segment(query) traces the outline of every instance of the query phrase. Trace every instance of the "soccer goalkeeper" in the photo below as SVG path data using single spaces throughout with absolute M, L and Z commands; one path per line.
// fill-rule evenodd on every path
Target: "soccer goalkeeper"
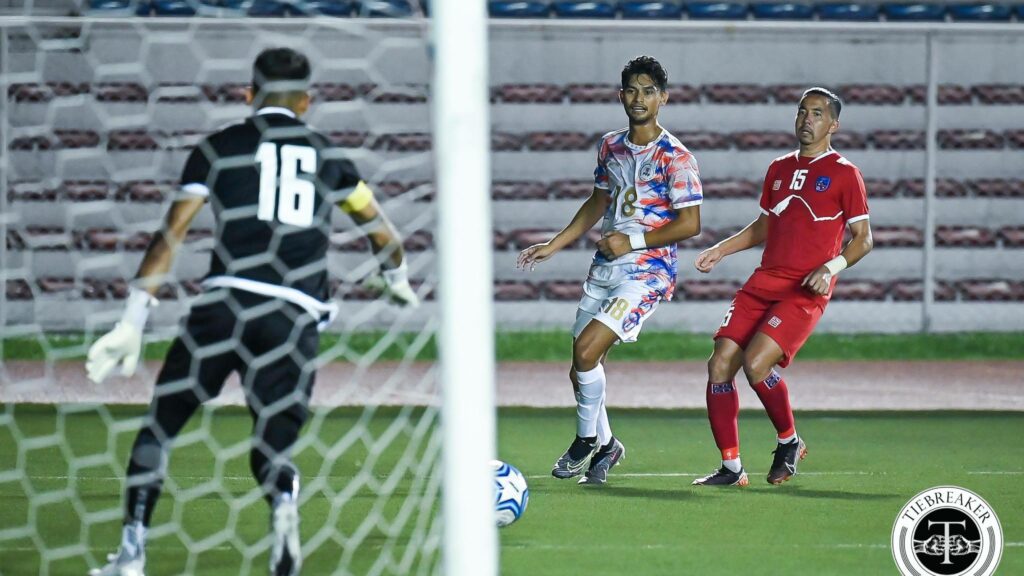
M 304 55 L 288 48 L 264 50 L 255 61 L 249 99 L 255 114 L 206 138 L 190 154 L 181 177 L 181 194 L 169 208 L 163 228 L 148 247 L 129 295 L 121 321 L 89 349 L 86 367 L 90 380 L 100 383 L 118 366 L 123 375 L 131 375 L 137 366 L 147 314 L 158 303 L 153 296 L 168 274 L 175 253 L 196 214 L 208 200 L 216 218 L 216 243 L 203 293 L 193 305 L 180 336 L 171 345 L 157 380 L 148 415 L 135 441 L 128 465 L 124 523 L 120 548 L 107 565 L 90 573 L 105 576 L 143 575 L 146 532 L 165 477 L 171 443 L 200 405 L 219 394 L 229 373 L 238 371 L 253 420 L 251 468 L 271 507 L 271 575 L 297 575 L 301 562 L 298 526 L 299 475 L 289 455 L 308 414 L 308 404 L 314 379 L 320 332 L 338 312 L 328 295 L 327 258 L 332 208 L 336 203 L 362 227 L 381 261 L 385 293 L 400 306 L 418 306 L 418 298 L 410 286 L 400 238 L 353 165 L 321 135 L 299 120 L 311 103 L 307 90 L 312 68 Z

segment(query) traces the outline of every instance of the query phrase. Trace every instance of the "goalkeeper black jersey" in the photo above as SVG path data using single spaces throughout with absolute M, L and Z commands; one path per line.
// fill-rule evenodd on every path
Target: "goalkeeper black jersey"
M 327 300 L 328 290 L 326 254 L 329 243 L 331 214 L 334 205 L 343 200 L 360 180 L 357 170 L 326 137 L 310 128 L 285 108 L 267 107 L 243 122 L 225 128 L 206 138 L 191 153 L 182 172 L 181 183 L 184 192 L 207 196 L 214 212 L 216 222 L 215 243 L 207 279 L 252 286 L 270 285 L 299 291 L 319 301 Z

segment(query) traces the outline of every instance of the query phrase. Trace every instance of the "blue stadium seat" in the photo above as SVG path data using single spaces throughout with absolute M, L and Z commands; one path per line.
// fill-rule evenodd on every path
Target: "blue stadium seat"
M 252 17 L 269 17 L 274 18 L 289 15 L 298 15 L 302 14 L 289 3 L 277 0 L 254 0 L 248 11 L 248 15 Z
M 409 18 L 415 14 L 412 6 L 408 0 L 362 0 L 357 11 L 357 16 L 371 17 Z
M 1016 10 L 1017 16 L 1020 20 L 1024 21 L 1024 4 L 1018 4 Z
M 132 15 L 143 16 L 148 16 L 151 10 L 151 6 L 148 0 L 89 0 L 87 7 L 88 12 L 98 16 L 128 16 Z
M 878 19 L 879 13 L 879 7 L 875 4 L 847 3 L 828 3 L 818 5 L 818 10 L 819 16 L 823 20 L 860 21 L 874 21 Z
M 891 3 L 883 5 L 883 11 L 888 20 L 897 21 L 943 21 L 945 18 L 946 10 L 945 6 L 938 4 L 912 3 Z
M 746 19 L 748 8 L 745 3 L 731 2 L 688 2 L 686 6 L 691 19 L 716 19 L 737 20 Z
M 949 6 L 949 13 L 954 20 L 961 21 L 1009 21 L 1011 14 L 1011 8 L 1005 5 L 990 3 L 983 3 L 981 4 L 957 4 Z
M 195 0 L 153 0 L 153 11 L 156 16 L 175 16 L 179 17 L 186 16 L 192 16 L 196 14 L 198 2 Z
M 620 4 L 623 14 L 623 18 L 630 19 L 679 19 L 682 14 L 682 6 L 676 2 L 656 1 L 628 0 Z
M 615 18 L 616 14 L 616 8 L 613 3 L 605 1 L 567 0 L 555 2 L 553 6 L 556 16 L 563 18 L 575 18 L 608 19 Z
M 550 11 L 550 7 L 547 1 L 523 1 L 493 0 L 489 2 L 489 13 L 491 17 L 498 18 L 548 18 Z
M 768 19 L 805 20 L 812 19 L 814 15 L 814 9 L 810 4 L 791 2 L 758 2 L 751 5 L 752 13 L 756 19 Z
M 338 17 L 347 17 L 351 15 L 355 9 L 357 2 L 349 0 L 307 0 L 300 5 L 303 13 L 314 16 L 319 15 Z

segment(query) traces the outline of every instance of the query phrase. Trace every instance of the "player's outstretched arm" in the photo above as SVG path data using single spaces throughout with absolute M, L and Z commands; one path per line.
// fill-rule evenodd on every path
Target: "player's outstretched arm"
M 709 273 L 715 265 L 728 255 L 756 246 L 764 242 L 767 233 L 768 217 L 762 213 L 757 219 L 753 221 L 736 234 L 701 252 L 695 260 L 695 267 L 702 273 Z
M 87 357 L 86 368 L 89 379 L 96 383 L 102 382 L 120 363 L 122 376 L 130 376 L 135 372 L 141 352 L 142 334 L 150 308 L 158 305 L 154 295 L 167 276 L 173 262 L 175 253 L 186 235 L 192 221 L 205 202 L 205 198 L 197 196 L 188 196 L 174 202 L 166 215 L 163 228 L 156 234 L 147 249 L 130 291 L 122 317 L 112 330 L 99 339 L 90 347 Z
M 573 243 L 594 226 L 603 216 L 610 202 L 610 198 L 607 190 L 595 188 L 590 196 L 578 210 L 568 225 L 547 242 L 533 245 L 520 252 L 517 259 L 517 268 L 533 270 L 536 264 L 550 259 L 554 254 Z
M 408 282 L 408 269 L 401 237 L 391 222 L 381 209 L 370 188 L 363 182 L 359 182 L 355 190 L 340 206 L 365 233 L 370 242 L 372 250 L 381 263 L 380 278 L 368 280 L 368 285 L 379 289 L 385 293 L 392 302 L 400 306 L 415 307 L 419 305 L 419 299 Z M 382 282 L 383 286 L 373 286 Z
M 849 224 L 852 235 L 851 239 L 839 256 L 827 262 L 806 276 L 802 283 L 810 292 L 820 295 L 828 294 L 832 277 L 861 260 L 873 247 L 873 240 L 869 222 L 866 218 Z

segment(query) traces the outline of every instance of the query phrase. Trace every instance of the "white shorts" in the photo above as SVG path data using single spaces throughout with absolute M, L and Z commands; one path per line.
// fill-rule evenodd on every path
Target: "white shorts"
M 572 337 L 576 338 L 592 320 L 597 320 L 613 331 L 622 342 L 635 342 L 646 319 L 651 315 L 663 298 L 663 292 L 652 288 L 643 282 L 628 280 L 610 287 L 602 287 L 588 281 L 583 284 L 584 293 L 578 306 Z

